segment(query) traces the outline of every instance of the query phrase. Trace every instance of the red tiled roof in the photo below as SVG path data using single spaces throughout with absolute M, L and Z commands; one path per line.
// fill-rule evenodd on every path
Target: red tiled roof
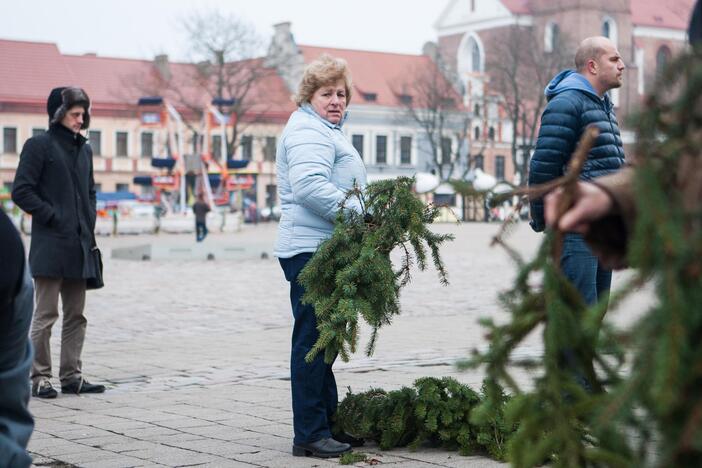
M 638 26 L 648 26 L 686 30 L 688 26 L 693 5 L 695 0 L 630 0 L 630 5 L 633 25 Z M 529 14 L 531 10 L 529 4 L 529 0 L 501 0 L 504 6 L 509 9 L 512 14 Z
M 335 57 L 340 57 L 347 61 L 351 73 L 355 93 L 352 97 L 351 105 L 359 103 L 394 107 L 399 105 L 396 93 L 404 82 L 411 78 L 412 74 L 436 65 L 428 56 L 344 49 L 299 45 L 307 64 L 325 53 Z M 375 102 L 365 102 L 360 93 L 375 93 L 377 97 Z
M 632 23 L 637 26 L 646 26 L 687 30 L 695 0 L 667 0 L 662 2 L 658 0 L 631 0 Z
M 174 92 L 163 92 L 164 83 L 152 61 L 97 56 L 93 54 L 79 55 L 62 55 L 55 44 L 6 40 L 0 41 L 0 101 L 8 103 L 29 103 L 41 108 L 45 102 L 51 89 L 56 86 L 75 85 L 84 88 L 91 98 L 93 109 L 101 111 L 134 109 L 138 98 L 145 95 L 163 94 L 173 102 L 180 102 Z M 286 116 L 295 108 L 283 80 L 272 70 L 267 75 L 257 80 L 249 94 L 256 102 L 249 111 Z M 168 67 L 174 84 L 180 91 L 183 100 L 195 105 L 206 104 L 210 100 L 206 93 L 193 82 L 194 66 L 190 64 L 169 62 Z M 255 59 L 259 64 L 263 59 Z
M 78 80 L 74 73 L 66 64 L 56 45 L 52 43 L 47 43 L 5 40 L 0 40 L 0 98 L 7 101 L 46 101 L 51 89 L 58 86 L 76 84 Z
M 530 12 L 529 4 L 529 0 L 501 0 L 505 7 L 509 9 L 511 13 L 516 14 L 529 14 Z

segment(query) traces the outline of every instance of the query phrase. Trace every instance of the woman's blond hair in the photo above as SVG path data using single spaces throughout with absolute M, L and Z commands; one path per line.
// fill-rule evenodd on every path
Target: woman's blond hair
M 309 102 L 314 94 L 319 88 L 333 84 L 340 80 L 343 80 L 346 88 L 346 99 L 347 105 L 350 101 L 352 92 L 352 85 L 350 73 L 347 63 L 344 59 L 331 57 L 329 54 L 324 54 L 312 62 L 305 68 L 302 79 L 298 88 L 298 92 L 293 96 L 293 100 L 299 107 Z

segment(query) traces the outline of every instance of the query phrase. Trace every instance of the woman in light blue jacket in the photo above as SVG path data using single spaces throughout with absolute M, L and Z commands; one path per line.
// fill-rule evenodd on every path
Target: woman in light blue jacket
M 298 108 L 291 116 L 281 136 L 276 153 L 277 164 L 278 192 L 282 210 L 275 252 L 291 288 L 290 294 L 294 321 L 291 356 L 291 381 L 294 424 L 293 456 L 335 457 L 364 442 L 344 434 L 331 434 L 331 419 L 337 408 L 337 390 L 331 364 L 325 364 L 322 352 L 308 365 L 304 358 L 318 338 L 314 308 L 301 302 L 304 290 L 297 282 L 298 275 L 320 244 L 331 235 L 335 219 L 347 192 L 356 184 L 362 188 L 366 183 L 366 171 L 361 157 L 342 132 L 342 126 L 347 117 L 346 108 L 351 96 L 351 78 L 345 61 L 324 54 L 306 68 L 295 99 Z M 361 210 L 351 199 L 345 205 L 345 209 Z

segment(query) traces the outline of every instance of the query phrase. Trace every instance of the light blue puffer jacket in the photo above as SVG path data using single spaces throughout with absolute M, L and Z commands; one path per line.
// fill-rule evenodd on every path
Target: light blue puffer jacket
M 353 187 L 354 182 L 362 188 L 366 186 L 366 170 L 360 155 L 340 130 L 347 116 L 338 124 L 333 124 L 319 116 L 309 104 L 305 104 L 292 114 L 282 134 L 277 148 L 276 161 L 278 192 L 281 204 L 281 215 L 274 255 L 280 258 L 290 258 L 300 253 L 316 251 L 320 243 L 330 237 L 339 207 L 347 191 Z M 347 201 L 346 208 L 360 211 L 359 202 L 354 198 Z

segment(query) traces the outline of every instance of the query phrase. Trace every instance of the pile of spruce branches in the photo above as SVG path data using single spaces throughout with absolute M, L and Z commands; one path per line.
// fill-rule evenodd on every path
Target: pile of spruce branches
M 424 444 L 457 450 L 464 455 L 476 454 L 487 455 L 498 460 L 505 460 L 507 438 L 515 431 L 515 426 L 507 423 L 502 411 L 488 414 L 477 411 L 485 396 L 449 377 L 440 378 L 424 377 L 415 381 L 414 386 L 388 392 L 381 389 L 371 389 L 363 393 L 353 394 L 350 389 L 345 398 L 339 405 L 335 422 L 335 428 L 354 436 L 376 441 L 382 450 L 409 445 L 413 450 Z M 502 392 L 502 407 L 508 401 L 507 397 Z

